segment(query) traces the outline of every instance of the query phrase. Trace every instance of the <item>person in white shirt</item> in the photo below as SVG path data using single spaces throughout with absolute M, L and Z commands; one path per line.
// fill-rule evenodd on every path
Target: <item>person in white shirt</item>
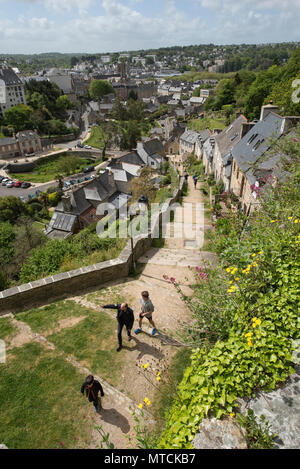
M 142 332 L 142 322 L 144 318 L 147 318 L 149 322 L 153 327 L 152 331 L 152 335 L 156 335 L 155 334 L 157 330 L 154 322 L 152 318 L 152 314 L 154 311 L 154 307 L 152 302 L 150 298 L 149 297 L 149 292 L 144 290 L 141 294 L 141 300 L 140 298 L 141 308 L 141 312 L 139 316 L 139 327 L 135 330 L 135 334 Z

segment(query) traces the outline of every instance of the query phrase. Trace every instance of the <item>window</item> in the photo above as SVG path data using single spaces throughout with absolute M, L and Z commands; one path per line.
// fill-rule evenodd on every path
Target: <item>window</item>
M 253 151 L 254 151 L 258 149 L 260 145 L 264 142 L 264 139 L 260 140 L 259 139 L 255 145 L 254 144 Z
M 247 143 L 248 145 L 253 142 L 258 135 L 259 134 L 253 134 L 249 139 Z

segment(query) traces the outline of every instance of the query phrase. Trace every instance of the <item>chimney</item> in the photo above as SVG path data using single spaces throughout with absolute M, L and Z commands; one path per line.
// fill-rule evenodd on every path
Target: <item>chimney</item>
M 242 125 L 241 130 L 241 134 L 240 139 L 242 139 L 255 124 L 254 122 L 243 122 Z
M 264 120 L 269 113 L 272 112 L 278 113 L 279 107 L 275 105 L 273 105 L 273 101 L 271 99 L 268 105 L 266 105 L 262 106 L 261 110 L 260 121 Z
M 112 171 L 110 169 L 108 175 L 108 181 L 110 189 L 112 187 L 114 187 L 115 183 L 114 179 L 114 175 Z
M 61 200 L 62 200 L 63 208 L 64 212 L 68 212 L 67 213 L 72 211 L 71 196 L 72 195 L 68 194 L 65 193 Z

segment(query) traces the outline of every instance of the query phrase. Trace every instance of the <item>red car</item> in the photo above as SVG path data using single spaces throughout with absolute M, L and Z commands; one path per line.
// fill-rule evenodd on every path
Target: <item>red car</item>
M 15 181 L 14 186 L 15 187 L 21 187 L 22 183 L 21 181 Z

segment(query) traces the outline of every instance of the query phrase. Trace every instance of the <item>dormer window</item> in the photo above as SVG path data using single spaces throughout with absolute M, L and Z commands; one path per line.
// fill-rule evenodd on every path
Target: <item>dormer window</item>
M 247 143 L 248 145 L 252 143 L 256 138 L 258 135 L 259 134 L 253 134 L 249 139 Z

